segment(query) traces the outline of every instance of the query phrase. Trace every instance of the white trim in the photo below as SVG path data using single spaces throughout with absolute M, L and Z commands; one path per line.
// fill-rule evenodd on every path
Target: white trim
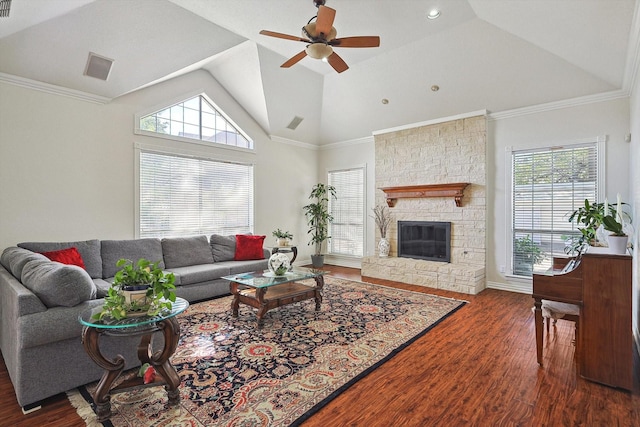
M 269 137 L 272 141 L 284 144 L 300 147 L 308 149 L 315 151 L 320 150 L 318 145 L 306 143 L 281 137 L 274 135 L 269 135 Z
M 636 2 L 635 6 L 630 30 L 626 60 L 622 87 L 630 95 L 636 83 L 636 78 L 640 64 L 640 2 Z
M 377 135 L 400 131 L 425 126 L 436 124 L 478 116 L 487 116 L 487 109 L 472 112 L 434 119 L 426 121 L 404 125 L 396 127 L 381 130 L 373 131 L 372 135 L 376 136 Z
M 325 264 L 335 265 L 343 267 L 348 267 L 352 268 L 361 269 L 362 263 L 362 257 L 349 257 L 330 254 L 325 254 L 324 259 Z
M 361 144 L 374 143 L 374 137 L 372 136 L 365 137 L 349 140 L 328 144 L 320 146 L 320 150 L 326 150 L 340 148 L 357 145 Z
M 171 147 L 154 145 L 137 142 L 134 142 L 134 149 L 154 152 L 160 154 L 164 154 L 199 159 L 234 163 L 248 165 L 256 165 L 257 161 L 254 159 L 250 161 L 243 158 L 234 157 L 224 155 L 228 153 L 209 153 L 184 149 L 180 147 Z M 212 148 L 224 148 L 224 146 L 220 147 L 211 147 Z M 251 152 L 248 154 L 256 154 Z
M 505 119 L 539 113 L 577 106 L 629 97 L 629 92 L 622 90 L 612 91 L 568 99 L 514 109 L 491 113 L 488 114 L 488 119 L 492 121 Z
M 493 289 L 512 292 L 526 294 L 532 294 L 532 284 L 523 282 L 513 282 L 505 283 L 486 281 L 486 289 Z
M 143 130 L 138 129 L 134 129 L 134 134 L 138 135 L 183 143 L 198 145 L 203 147 L 212 148 L 217 148 L 247 153 L 252 154 L 256 154 L 255 149 L 252 149 L 208 141 L 198 139 L 183 137 L 175 135 L 166 134 Z M 139 120 L 135 122 L 139 124 Z
M 0 72 L 0 82 L 2 82 L 43 92 L 72 98 L 87 102 L 99 104 L 106 104 L 111 102 L 112 98 L 96 95 L 90 93 L 42 82 L 5 73 Z

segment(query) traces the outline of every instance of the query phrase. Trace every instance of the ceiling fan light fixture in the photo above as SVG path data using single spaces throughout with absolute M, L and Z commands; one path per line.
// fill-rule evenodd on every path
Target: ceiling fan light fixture
M 302 36 L 307 37 L 312 40 L 314 40 L 320 37 L 320 33 L 317 32 L 316 27 L 316 22 L 311 22 L 304 26 L 302 30 Z M 324 39 L 327 41 L 330 41 L 336 38 L 337 34 L 337 30 L 333 26 L 329 33 L 324 35 Z
M 332 47 L 324 43 L 318 42 L 320 43 L 313 43 L 307 46 L 305 50 L 307 55 L 315 59 L 324 59 L 330 56 L 333 52 Z
M 431 20 L 437 19 L 441 14 L 440 10 L 436 9 L 431 9 L 427 15 L 427 18 Z

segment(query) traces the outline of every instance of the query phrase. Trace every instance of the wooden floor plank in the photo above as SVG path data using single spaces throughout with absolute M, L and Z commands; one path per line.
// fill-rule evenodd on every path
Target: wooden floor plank
M 469 303 L 366 377 L 359 381 L 303 423 L 304 427 L 349 426 L 454 426 L 458 425 L 505 426 L 640 426 L 640 395 L 637 376 L 631 393 L 586 381 L 576 375 L 575 349 L 572 343 L 573 323 L 561 319 L 545 338 L 544 368 L 539 368 L 536 362 L 532 298 L 528 295 L 492 290 L 474 296 L 375 279 L 376 283 L 408 290 L 467 300 Z M 23 415 L 17 403 L 3 359 L 0 368 L 0 426 L 85 426 L 63 393 L 43 401 L 43 409 L 29 415 Z M 359 270 L 325 265 L 332 275 L 353 280 L 362 280 Z

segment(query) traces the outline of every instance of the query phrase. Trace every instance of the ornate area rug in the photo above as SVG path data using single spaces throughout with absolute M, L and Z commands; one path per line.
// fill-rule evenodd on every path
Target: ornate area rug
M 281 426 L 298 425 L 352 384 L 383 363 L 463 305 L 462 301 L 326 276 L 321 311 L 316 313 L 314 300 L 296 303 L 269 311 L 264 318 L 262 330 L 256 327 L 256 309 L 241 304 L 238 319 L 231 316 L 231 296 L 191 305 L 179 318 L 181 329 L 181 340 L 172 361 L 182 380 L 180 388 L 181 402 L 179 407 L 166 408 L 166 395 L 163 386 L 116 394 L 111 397 L 113 416 L 107 426 Z M 90 395 L 96 383 L 69 393 L 69 399 L 88 425 L 97 425 Z

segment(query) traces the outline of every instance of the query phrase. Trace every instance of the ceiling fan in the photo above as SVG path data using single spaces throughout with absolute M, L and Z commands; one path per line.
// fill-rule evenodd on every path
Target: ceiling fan
M 324 6 L 326 0 L 313 0 L 314 4 L 318 9 L 317 15 L 311 18 L 308 22 L 302 29 L 302 33 L 303 37 L 299 37 L 281 33 L 265 30 L 260 31 L 260 34 L 269 36 L 279 38 L 307 43 L 307 47 L 281 65 L 281 67 L 286 68 L 290 67 L 298 62 L 306 56 L 317 59 L 326 60 L 339 74 L 349 68 L 342 58 L 333 51 L 333 47 L 348 47 L 352 48 L 377 47 L 381 44 L 379 36 L 357 36 L 340 38 L 336 38 L 337 32 L 333 25 L 336 12 L 334 9 Z

